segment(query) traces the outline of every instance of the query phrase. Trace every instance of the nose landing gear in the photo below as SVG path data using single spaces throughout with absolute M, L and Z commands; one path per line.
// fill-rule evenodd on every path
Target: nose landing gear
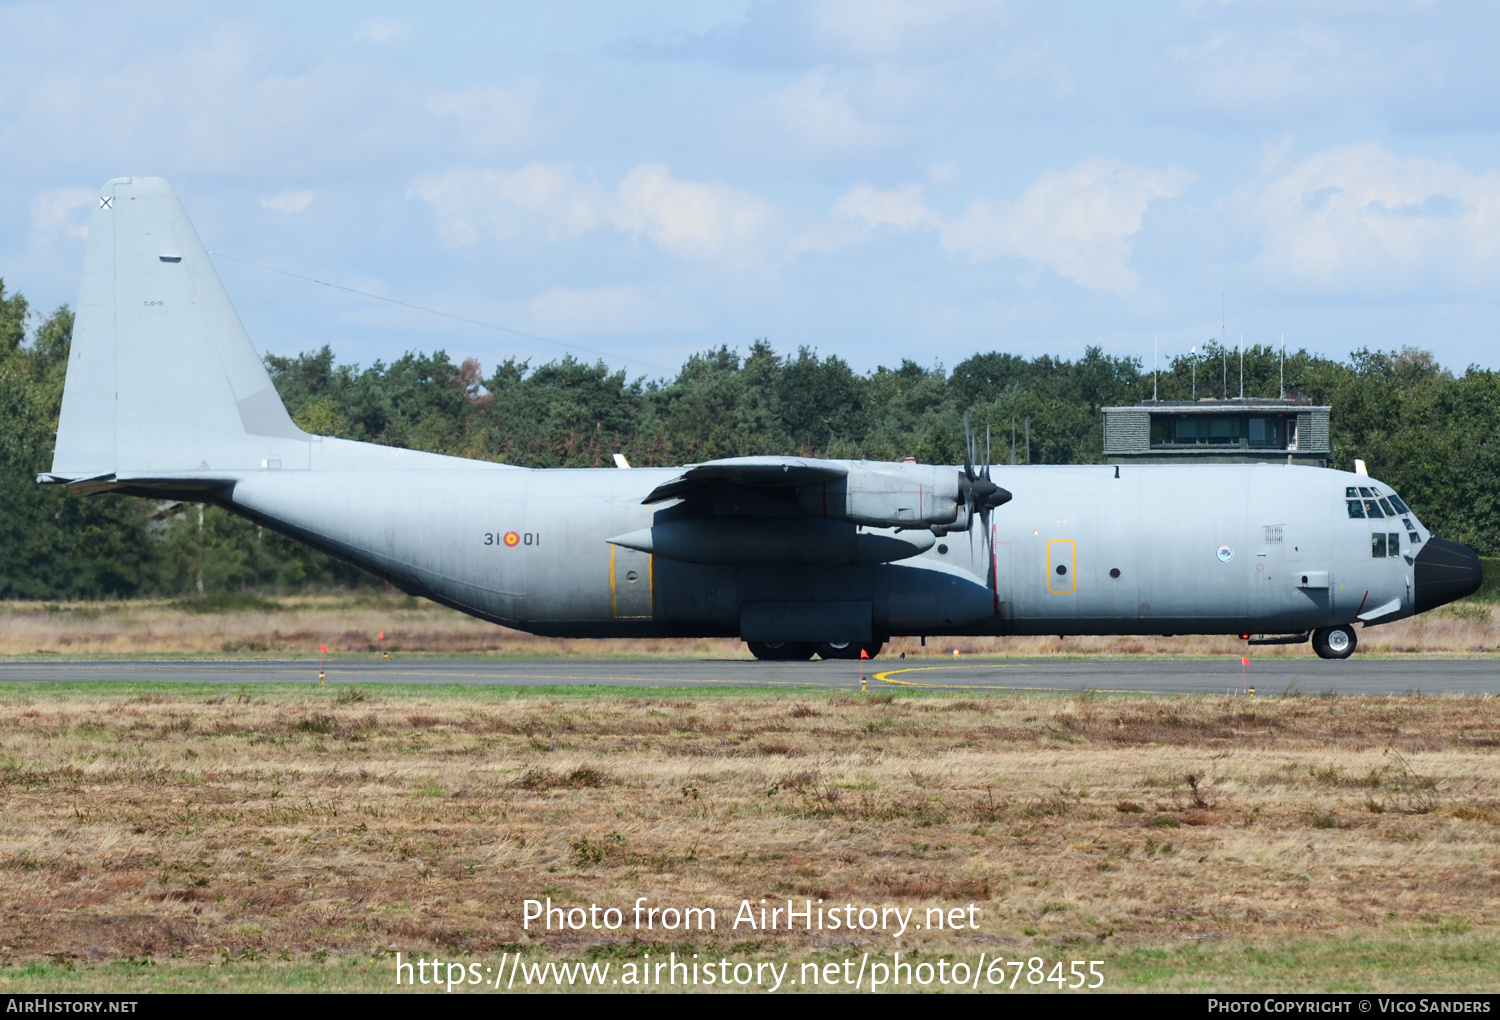
M 1326 659 L 1347 659 L 1357 648 L 1357 640 L 1354 630 L 1346 625 L 1334 626 L 1315 630 L 1312 636 L 1313 649 L 1319 657 Z

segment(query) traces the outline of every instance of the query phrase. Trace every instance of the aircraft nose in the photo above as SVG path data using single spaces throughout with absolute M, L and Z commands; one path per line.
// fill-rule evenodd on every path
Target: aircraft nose
M 1479 588 L 1483 580 L 1483 572 L 1479 557 L 1473 550 L 1461 544 L 1437 538 L 1429 538 L 1414 561 L 1414 613 L 1420 613 L 1470 595 Z

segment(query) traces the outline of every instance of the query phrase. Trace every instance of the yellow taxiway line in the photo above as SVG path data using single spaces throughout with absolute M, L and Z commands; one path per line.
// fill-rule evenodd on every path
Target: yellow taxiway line
M 1010 664 L 989 663 L 969 665 L 939 665 L 901 668 L 872 674 L 872 679 L 885 683 L 916 688 L 935 689 L 966 690 L 1051 692 L 1074 693 L 1076 688 L 986 684 L 957 684 L 923 683 L 914 680 L 896 679 L 895 674 L 944 670 L 1001 669 L 1016 668 Z M 1099 688 L 1090 688 L 1100 693 L 1147 693 L 1139 691 L 1112 690 Z

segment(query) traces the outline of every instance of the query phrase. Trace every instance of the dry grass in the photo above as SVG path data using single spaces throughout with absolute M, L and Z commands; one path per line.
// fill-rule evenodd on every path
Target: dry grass
M 577 640 L 538 637 L 483 622 L 417 598 L 373 595 L 360 598 L 301 597 L 278 602 L 247 599 L 248 605 L 197 613 L 192 602 L 146 601 L 89 603 L 0 603 L 0 656 L 64 655 L 69 657 L 190 656 L 314 656 L 322 643 L 336 653 L 372 652 L 382 649 L 409 654 L 581 657 L 618 656 L 748 658 L 744 644 L 734 639 Z M 1033 656 L 1104 654 L 1206 656 L 1239 654 L 1247 646 L 1233 636 L 1044 637 L 933 639 L 924 647 L 914 638 L 896 638 L 885 648 L 888 656 L 950 655 L 954 647 L 970 654 Z M 1460 603 L 1405 621 L 1359 631 L 1360 655 L 1440 654 L 1479 655 L 1500 652 L 1500 626 L 1489 603 Z M 1255 647 L 1255 656 L 1311 656 L 1308 645 Z
M 1460 961 L 1439 975 L 1445 991 L 1496 987 L 1489 946 L 1500 914 L 1500 700 L 1485 698 L 1104 699 L 1100 698 L 703 694 L 631 697 L 393 688 L 253 691 L 247 698 L 204 689 L 160 688 L 134 694 L 16 687 L 0 692 L 0 958 L 0 987 L 65 987 L 61 967 L 106 967 L 111 959 L 155 960 L 159 974 L 206 974 L 231 960 L 262 976 L 350 961 L 324 983 L 388 988 L 392 951 L 485 958 L 516 948 L 569 956 L 610 951 L 621 940 L 601 932 L 522 932 L 522 899 L 627 907 L 635 900 L 719 908 L 721 929 L 694 946 L 795 958 L 853 947 L 1110 960 L 1112 979 L 1149 987 L 1419 987 L 1441 952 L 1414 969 L 1377 967 L 1378 945 L 1439 945 Z M 910 907 L 981 905 L 980 932 L 909 932 L 901 941 L 800 932 L 767 937 L 723 930 L 742 896 Z M 1217 952 L 1283 953 L 1305 946 L 1308 973 L 1242 966 L 1203 973 L 1166 965 L 1191 944 L 1201 967 Z
M 597 641 L 542 638 L 481 621 L 420 598 L 371 595 L 357 598 L 297 597 L 282 601 L 246 599 L 251 605 L 196 611 L 193 601 L 148 600 L 82 603 L 0 603 L 0 656 L 64 655 L 70 657 L 188 656 L 285 657 L 317 656 L 320 643 L 335 653 L 390 651 L 411 654 L 573 657 L 632 656 L 749 657 L 739 640 L 672 639 Z

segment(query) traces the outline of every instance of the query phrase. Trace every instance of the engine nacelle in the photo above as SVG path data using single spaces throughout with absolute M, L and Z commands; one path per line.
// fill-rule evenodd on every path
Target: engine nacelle
M 848 472 L 844 478 L 799 488 L 799 506 L 810 513 L 870 527 L 912 530 L 953 525 L 963 510 L 959 473 L 952 468 L 918 464 L 859 461 L 848 462 Z

